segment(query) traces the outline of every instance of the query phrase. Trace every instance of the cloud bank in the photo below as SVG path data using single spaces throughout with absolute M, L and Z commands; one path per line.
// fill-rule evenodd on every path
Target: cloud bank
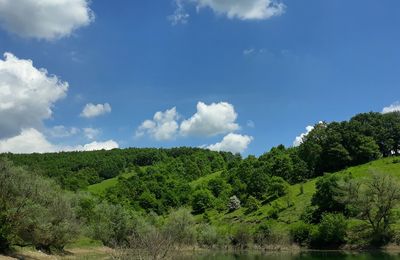
M 50 40 L 57 39 L 71 35 L 78 28 L 89 25 L 94 19 L 93 11 L 89 7 L 90 0 L 0 0 L 0 25 L 4 30 L 25 38 L 32 38 Z

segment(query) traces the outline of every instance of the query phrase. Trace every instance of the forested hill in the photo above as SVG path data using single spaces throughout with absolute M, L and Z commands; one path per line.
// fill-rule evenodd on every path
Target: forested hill
M 368 183 L 353 181 L 350 173 L 345 175 L 335 174 L 319 177 L 326 173 L 335 172 L 385 157 L 398 156 L 400 149 L 400 113 L 375 113 L 359 114 L 347 121 L 317 124 L 303 139 L 299 146 L 286 148 L 281 144 L 258 157 L 250 156 L 246 158 L 226 152 L 216 152 L 198 148 L 146 149 L 133 148 L 104 151 L 17 155 L 13 154 L 0 154 L 0 252 L 22 241 L 40 248 L 63 247 L 81 232 L 110 246 L 124 246 L 133 236 L 150 234 L 144 227 L 149 228 L 159 237 L 172 232 L 168 228 L 177 223 L 188 223 L 187 228 L 199 224 L 199 231 L 191 231 L 198 244 L 215 245 L 220 238 L 222 244 L 243 245 L 238 239 L 254 236 L 254 242 L 263 245 L 272 239 L 273 231 L 290 233 L 292 241 L 313 247 L 338 246 L 346 243 L 347 222 L 359 220 L 368 209 L 371 214 L 381 214 L 379 205 L 386 201 L 390 202 L 378 229 L 354 225 L 367 232 L 358 240 L 350 243 L 382 245 L 394 239 L 391 223 L 393 210 L 400 200 L 400 186 L 384 174 Z M 398 157 L 379 160 L 376 167 L 385 170 L 386 165 L 391 165 L 388 169 L 392 172 L 398 172 Z M 374 193 L 373 186 L 390 192 L 368 196 Z M 333 237 L 325 237 L 327 227 L 333 230 Z M 371 177 L 365 170 L 362 166 L 360 176 Z M 176 242 L 188 234 L 176 233 Z M 16 212 L 27 214 L 15 219 Z M 361 205 L 372 205 L 371 208 L 357 208 Z M 289 229 L 278 229 L 282 225 L 289 225 Z M 389 200 L 382 196 L 386 194 L 393 195 Z M 243 232 L 254 232 L 243 237 Z M 346 200 L 337 199 L 345 196 Z M 287 215 L 294 216 L 288 220 Z M 62 215 L 58 212 L 69 212 Z M 336 233 L 341 235 L 339 240 Z
M 167 174 L 171 174 L 175 176 L 189 181 L 209 174 L 221 170 L 226 169 L 229 162 L 236 160 L 240 160 L 240 156 L 225 152 L 215 152 L 197 148 L 182 147 L 169 149 L 142 148 L 115 149 L 107 151 L 103 150 L 97 151 L 73 152 L 48 153 L 42 154 L 13 154 L 9 153 L 0 155 L 0 157 L 5 157 L 12 161 L 16 166 L 23 166 L 30 170 L 54 179 L 61 184 L 62 187 L 72 190 L 84 189 L 88 186 L 115 177 L 124 172 L 137 170 L 145 166 L 162 165 Z
M 356 115 L 348 121 L 317 124 L 311 132 L 303 138 L 302 144 L 298 147 L 285 148 L 282 144 L 274 148 L 257 158 L 251 156 L 243 160 L 240 156 L 225 152 L 215 152 L 202 149 L 185 147 L 168 149 L 142 148 L 116 149 L 109 151 L 73 152 L 66 152 L 46 154 L 30 154 L 26 155 L 8 154 L 1 154 L 0 157 L 6 157 L 17 165 L 23 166 L 55 179 L 65 188 L 72 190 L 84 189 L 88 186 L 116 176 L 127 171 L 137 170 L 142 166 L 157 166 L 157 171 L 190 181 L 220 170 L 230 170 L 241 168 L 245 173 L 249 168 L 261 170 L 265 174 L 271 176 L 279 176 L 291 183 L 296 183 L 320 175 L 325 172 L 333 172 L 351 166 L 358 165 L 382 157 L 398 154 L 400 150 L 400 112 L 383 114 L 370 112 Z M 152 167 L 149 171 L 156 170 Z

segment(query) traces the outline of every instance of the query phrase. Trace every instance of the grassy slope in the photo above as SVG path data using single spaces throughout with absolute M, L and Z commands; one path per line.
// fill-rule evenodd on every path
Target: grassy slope
M 240 223 L 238 222 L 254 224 L 263 222 L 269 220 L 278 229 L 285 230 L 288 228 L 288 224 L 298 221 L 305 207 L 311 204 L 311 198 L 315 191 L 315 184 L 318 178 L 309 181 L 303 184 L 303 194 L 300 194 L 300 184 L 290 186 L 289 193 L 287 196 L 278 199 L 266 205 L 264 205 L 257 211 L 252 213 L 246 214 L 246 209 L 242 207 L 242 208 L 231 213 L 218 213 L 214 211 L 210 214 L 213 221 L 223 226 L 228 226 L 232 223 Z M 349 168 L 340 172 L 334 173 L 343 176 L 350 173 L 355 178 L 367 178 L 374 172 L 379 172 L 392 175 L 394 177 L 400 180 L 400 163 L 393 163 L 395 158 L 392 157 L 378 160 L 359 166 Z M 279 205 L 280 211 L 279 216 L 277 220 L 271 220 L 269 217 L 273 203 Z M 288 207 L 288 201 L 293 205 Z M 400 208 L 396 210 L 400 212 Z
M 272 222 L 277 229 L 287 229 L 288 225 L 297 221 L 305 208 L 310 205 L 312 196 L 315 191 L 315 185 L 317 178 L 302 184 L 291 185 L 289 189 L 289 194 L 270 203 L 262 206 L 258 211 L 252 213 L 246 214 L 246 208 L 243 207 L 240 209 L 231 213 L 219 213 L 215 210 L 209 212 L 211 219 L 220 226 L 229 226 L 233 223 L 238 223 L 242 222 L 246 223 L 255 224 L 263 222 L 267 220 Z M 389 174 L 400 180 L 400 163 L 392 163 L 395 158 L 385 158 L 362 165 L 349 168 L 334 174 L 343 175 L 351 173 L 354 178 L 366 178 L 374 171 Z M 128 178 L 134 175 L 134 171 L 120 175 L 114 178 L 106 180 L 97 184 L 89 186 L 88 190 L 94 194 L 102 194 L 106 189 L 115 185 L 120 177 Z M 219 177 L 222 172 L 216 172 L 200 178 L 190 183 L 193 188 L 204 185 L 211 179 Z M 278 205 L 280 209 L 278 220 L 272 220 L 269 218 L 273 203 Z M 303 186 L 303 193 L 300 194 L 301 185 Z M 200 220 L 202 216 L 195 216 Z M 287 207 L 290 200 L 291 206 Z M 400 208 L 397 210 L 400 212 Z
M 126 178 L 126 179 L 134 175 L 136 173 L 134 172 L 130 172 L 126 173 L 123 173 L 116 177 L 102 181 L 102 182 L 92 185 L 91 184 L 88 188 L 88 191 L 94 194 L 99 195 L 103 193 L 106 189 L 112 187 L 116 185 L 118 181 L 118 178 Z

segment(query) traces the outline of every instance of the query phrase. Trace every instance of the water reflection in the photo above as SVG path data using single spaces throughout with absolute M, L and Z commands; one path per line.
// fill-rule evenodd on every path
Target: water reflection
M 315 251 L 311 252 L 306 252 L 292 253 L 286 252 L 260 253 L 253 253 L 249 252 L 245 253 L 233 253 L 219 252 L 197 253 L 195 255 L 187 256 L 183 256 L 175 258 L 181 260 L 250 260 L 323 260 L 379 260 L 395 260 L 400 259 L 400 253 L 368 252 L 359 253 L 351 252 L 342 252 Z

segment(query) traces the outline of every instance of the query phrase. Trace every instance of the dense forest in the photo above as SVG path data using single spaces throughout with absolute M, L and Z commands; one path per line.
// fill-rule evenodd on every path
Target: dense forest
M 134 249 L 138 252 L 152 252 L 154 258 L 162 256 L 170 249 L 194 244 L 205 247 L 226 246 L 245 249 L 250 243 L 262 247 L 269 243 L 279 243 L 271 221 L 278 219 L 283 209 L 275 202 L 279 199 L 286 198 L 287 209 L 293 206 L 291 187 L 299 187 L 299 194 L 303 194 L 306 182 L 315 181 L 315 190 L 309 205 L 305 205 L 299 219 L 285 224 L 289 240 L 300 245 L 315 248 L 336 248 L 349 244 L 359 247 L 378 247 L 394 241 L 398 237 L 392 224 L 395 218 L 394 210 L 400 198 L 399 186 L 391 176 L 383 173 L 369 173 L 371 178 L 360 180 L 349 174 L 345 175 L 329 174 L 382 158 L 393 157 L 393 165 L 398 162 L 396 157 L 400 152 L 400 112 L 383 114 L 370 112 L 356 115 L 348 121 L 316 124 L 313 130 L 305 136 L 298 147 L 277 146 L 258 157 L 250 156 L 243 158 L 238 154 L 186 147 L 167 149 L 145 148 L 116 149 L 109 151 L 77 152 L 66 152 L 47 154 L 0 154 L 0 251 L 9 251 L 14 246 L 32 245 L 48 252 L 63 249 L 66 244 L 82 236 L 101 241 L 106 246 Z M 229 214 L 233 215 L 240 210 L 245 215 L 262 215 L 261 221 L 247 221 L 246 217 L 227 220 L 222 224 L 217 219 Z M 92 192 L 91 187 L 98 185 L 114 178 L 116 183 L 98 192 Z M 348 230 L 350 221 L 352 228 L 361 230 L 358 236 Z M 271 207 L 266 214 L 261 211 L 261 207 Z M 232 224 L 233 229 L 221 228 Z

